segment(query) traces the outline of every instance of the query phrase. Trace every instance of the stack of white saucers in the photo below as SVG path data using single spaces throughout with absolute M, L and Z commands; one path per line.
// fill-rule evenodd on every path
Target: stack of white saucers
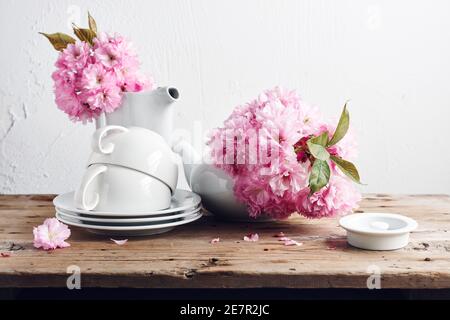
M 82 228 L 95 233 L 104 235 L 121 236 L 140 236 L 158 234 L 169 231 L 178 226 L 192 222 L 198 219 L 202 216 L 200 197 L 194 193 L 186 190 L 177 189 L 171 199 L 170 207 L 166 209 L 146 212 L 104 211 L 93 211 L 78 209 L 74 202 L 74 192 L 62 194 L 56 197 L 53 201 L 56 211 L 56 217 L 62 222 L 69 225 Z

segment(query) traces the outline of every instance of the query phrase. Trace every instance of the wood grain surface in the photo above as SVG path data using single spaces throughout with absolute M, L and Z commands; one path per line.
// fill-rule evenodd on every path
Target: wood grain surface
M 72 227 L 71 247 L 48 252 L 35 249 L 32 243 L 32 228 L 54 214 L 51 195 L 0 195 L 0 262 L 0 287 L 65 287 L 68 275 L 67 268 L 72 265 L 80 266 L 82 287 L 184 288 L 248 288 L 271 287 L 296 288 L 366 288 L 368 278 L 375 269 L 381 273 L 381 288 L 417 289 L 422 288 L 450 288 L 450 195 L 394 195 L 374 194 L 365 196 L 359 212 L 397 212 L 416 219 L 420 226 L 411 236 L 410 244 L 405 248 L 394 251 L 364 251 L 349 246 L 346 241 L 345 231 L 338 227 L 337 219 L 309 220 L 298 216 L 282 222 L 258 223 L 228 223 L 219 221 L 208 215 L 194 223 L 177 228 L 169 233 L 149 237 L 131 238 L 124 246 L 118 246 L 107 237 L 94 235 Z M 280 231 L 303 244 L 302 246 L 285 246 L 272 236 Z M 257 242 L 243 242 L 243 236 L 251 232 L 257 232 L 261 239 Z M 217 237 L 221 238 L 219 243 L 211 244 L 210 240 Z

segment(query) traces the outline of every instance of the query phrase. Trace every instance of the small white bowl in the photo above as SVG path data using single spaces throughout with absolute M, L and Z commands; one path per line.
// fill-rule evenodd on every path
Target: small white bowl
M 348 215 L 340 219 L 339 225 L 347 231 L 347 240 L 350 245 L 360 248 L 370 250 L 394 250 L 399 249 L 407 245 L 409 241 L 409 236 L 410 232 L 416 229 L 418 225 L 416 221 L 403 215 L 386 213 L 361 213 Z

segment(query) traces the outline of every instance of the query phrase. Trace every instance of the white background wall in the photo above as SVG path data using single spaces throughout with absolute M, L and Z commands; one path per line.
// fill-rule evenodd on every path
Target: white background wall
M 190 130 L 195 120 L 201 121 L 205 129 L 220 125 L 235 105 L 248 101 L 264 89 L 280 84 L 289 88 L 297 88 L 306 101 L 320 106 L 324 114 L 337 117 L 345 100 L 351 99 L 350 109 L 353 126 L 357 129 L 360 143 L 360 157 L 358 163 L 363 179 L 369 185 L 362 188 L 363 192 L 432 193 L 450 193 L 450 54 L 450 1 L 446 0 L 309 0 L 154 0 L 130 1 L 0 0 L 0 193 L 56 193 L 72 190 L 80 178 L 89 150 L 89 138 L 94 126 L 71 123 L 53 102 L 51 74 L 57 54 L 38 32 L 69 32 L 68 23 L 79 11 L 84 25 L 86 10 L 90 11 L 96 19 L 100 29 L 120 32 L 133 40 L 140 52 L 144 70 L 153 75 L 159 84 L 173 84 L 181 89 L 182 99 L 178 106 L 176 125 Z

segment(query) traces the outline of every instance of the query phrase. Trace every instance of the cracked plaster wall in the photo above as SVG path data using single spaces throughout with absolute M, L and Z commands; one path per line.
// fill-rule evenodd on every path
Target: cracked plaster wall
M 71 123 L 56 107 L 53 101 L 51 74 L 57 54 L 37 31 L 69 31 L 67 25 L 72 19 L 85 25 L 85 11 L 90 10 L 102 30 L 115 30 L 131 38 L 139 49 L 144 71 L 151 73 L 160 84 L 173 84 L 180 88 L 183 100 L 178 104 L 175 124 L 191 131 L 195 120 L 206 129 L 219 125 L 235 106 L 256 96 L 261 90 L 277 84 L 299 89 L 305 100 L 318 104 L 327 115 L 338 115 L 344 101 L 351 99 L 350 112 L 360 140 L 360 157 L 358 162 L 363 180 L 369 185 L 361 189 L 365 192 L 425 193 L 450 193 L 450 153 L 448 144 L 450 112 L 450 2 L 443 0 L 428 1 L 328 0 L 301 1 L 277 0 L 170 0 L 132 1 L 0 0 L 0 34 L 2 41 L 0 55 L 0 193 L 57 193 L 72 190 L 80 178 L 89 150 L 89 138 L 94 126 Z

